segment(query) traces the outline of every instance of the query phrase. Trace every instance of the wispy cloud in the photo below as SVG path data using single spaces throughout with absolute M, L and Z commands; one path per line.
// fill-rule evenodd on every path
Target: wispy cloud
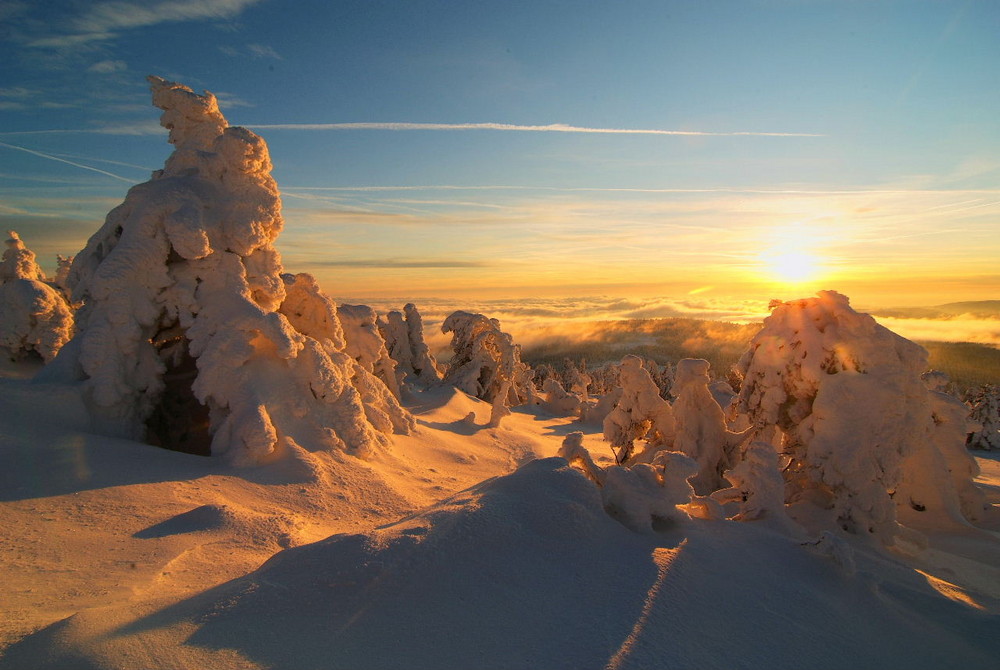
M 624 135 L 642 135 L 720 137 L 745 136 L 780 137 L 824 137 L 824 135 L 811 133 L 743 131 L 720 132 L 654 129 L 622 129 L 583 127 L 563 124 L 533 125 L 522 125 L 499 123 L 421 123 L 399 122 L 378 123 L 370 122 L 352 123 L 280 124 L 245 124 L 247 128 L 260 129 L 317 131 L 355 130 L 422 131 L 453 131 L 474 130 L 528 132 L 545 132 Z
M 2 142 L 0 142 L 0 146 L 11 149 L 20 151 L 53 161 L 60 162 L 75 167 L 104 175 L 121 181 L 130 184 L 136 184 L 136 180 L 126 178 L 101 169 L 79 163 L 63 158 L 23 147 Z
M 103 74 L 108 74 L 123 71 L 127 69 L 127 65 L 124 61 L 118 60 L 102 60 L 88 67 L 86 71 Z
M 80 14 L 70 18 L 58 34 L 49 34 L 31 39 L 26 42 L 29 47 L 63 49 L 112 40 L 124 31 L 166 23 L 208 20 L 229 19 L 239 15 L 244 9 L 262 0 L 166 0 L 155 3 L 130 2 L 118 0 L 110 2 L 98 2 L 89 6 Z

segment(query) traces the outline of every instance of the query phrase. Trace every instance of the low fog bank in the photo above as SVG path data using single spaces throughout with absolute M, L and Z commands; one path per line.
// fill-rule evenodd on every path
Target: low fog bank
M 593 367 L 620 360 L 626 354 L 640 355 L 662 364 L 688 357 L 705 358 L 717 376 L 723 377 L 741 355 L 769 312 L 766 301 L 728 301 L 694 296 L 686 299 L 655 298 L 629 299 L 601 296 L 570 298 L 545 298 L 485 300 L 429 298 L 415 301 L 423 314 L 426 342 L 438 360 L 447 361 L 451 354 L 450 335 L 441 334 L 441 322 L 456 309 L 477 312 L 497 319 L 523 348 L 523 360 L 534 366 L 544 363 L 560 366 L 567 358 Z M 907 338 L 919 342 L 930 351 L 930 367 L 944 371 L 961 388 L 1000 382 L 1000 300 L 917 308 L 867 309 L 879 323 Z M 380 313 L 401 309 L 408 299 L 378 300 L 343 298 L 337 302 L 370 304 Z

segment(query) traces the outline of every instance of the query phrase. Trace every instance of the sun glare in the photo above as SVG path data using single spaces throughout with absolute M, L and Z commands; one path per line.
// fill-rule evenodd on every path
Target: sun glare
M 816 279 L 820 272 L 822 261 L 815 255 L 805 250 L 784 248 L 786 249 L 773 249 L 761 255 L 761 260 L 767 273 L 772 279 L 785 283 L 794 284 L 806 282 Z

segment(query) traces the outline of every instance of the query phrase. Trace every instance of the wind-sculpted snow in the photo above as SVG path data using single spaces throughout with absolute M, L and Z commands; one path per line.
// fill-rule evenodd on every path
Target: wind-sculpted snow
M 154 104 L 164 110 L 161 119 L 175 150 L 149 182 L 133 187 L 75 259 L 68 277 L 74 300 L 84 303 L 78 315 L 78 335 L 54 375 L 75 371 L 83 380 L 87 399 L 99 431 L 143 439 L 148 425 L 158 441 L 168 444 L 191 427 L 175 425 L 176 415 L 196 411 L 192 400 L 184 412 L 164 412 L 157 409 L 168 398 L 183 404 L 189 394 L 207 409 L 212 451 L 240 464 L 260 463 L 278 456 L 291 441 L 309 449 L 344 449 L 361 456 L 389 443 L 385 433 L 406 429 L 405 413 L 397 404 L 387 410 L 379 385 L 341 351 L 345 341 L 334 307 L 308 276 L 283 278 L 280 257 L 273 244 L 282 228 L 281 204 L 265 141 L 246 129 L 228 126 L 212 94 L 197 95 L 187 87 L 150 76 Z M 365 408 L 361 395 L 381 405 Z M 196 375 L 192 383 L 182 381 L 187 370 Z
M 877 324 L 871 316 L 853 311 L 846 297 L 826 290 L 814 298 L 776 304 L 739 364 L 744 380 L 739 399 L 740 409 L 749 415 L 759 439 L 771 439 L 792 462 L 785 470 L 791 492 L 789 504 L 816 502 L 832 508 L 836 524 L 849 531 L 877 537 L 889 545 L 898 531 L 896 504 L 962 522 L 959 500 L 943 454 L 936 445 L 934 422 L 930 396 L 919 376 L 926 370 L 927 351 Z

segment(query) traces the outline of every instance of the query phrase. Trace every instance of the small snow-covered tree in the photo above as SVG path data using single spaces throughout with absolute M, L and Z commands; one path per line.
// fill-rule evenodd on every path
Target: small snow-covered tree
M 732 468 L 725 472 L 725 477 L 731 484 L 730 488 L 717 491 L 711 496 L 721 501 L 734 500 L 739 502 L 739 511 L 732 519 L 740 521 L 750 521 L 767 518 L 784 529 L 793 529 L 792 522 L 785 509 L 785 483 L 779 468 L 779 457 L 773 446 L 766 442 L 757 441 L 748 445 L 740 461 Z
M 379 327 L 385 340 L 389 354 L 397 364 L 397 370 L 406 377 L 410 377 L 424 384 L 429 384 L 440 380 L 441 376 L 437 368 L 437 363 L 431 354 L 424 338 L 422 318 L 416 306 L 411 303 L 404 305 L 404 312 L 391 311 L 386 315 L 386 319 L 379 322 Z
M 628 355 L 622 361 L 619 368 L 619 381 L 622 391 L 615 406 L 603 421 L 603 433 L 615 452 L 617 462 L 624 464 L 633 461 L 636 440 L 645 438 L 647 443 L 643 453 L 648 460 L 656 451 L 667 448 L 674 442 L 675 420 L 669 403 L 660 396 L 659 390 L 643 365 L 643 360 L 636 356 Z
M 1000 449 L 1000 386 L 987 384 L 969 393 L 967 402 L 971 407 L 969 419 L 977 425 L 968 437 L 968 448 L 990 450 Z
M 277 457 L 294 443 L 311 450 L 341 449 L 363 457 L 388 444 L 389 420 L 378 425 L 368 418 L 380 408 L 366 408 L 354 380 L 370 382 L 353 359 L 342 351 L 342 333 L 331 301 L 322 297 L 314 281 L 292 278 L 289 292 L 274 242 L 283 226 L 280 198 L 265 141 L 245 128 L 229 127 L 212 93 L 198 95 L 185 86 L 150 76 L 153 104 L 163 110 L 161 122 L 175 151 L 149 181 L 132 188 L 74 260 L 68 279 L 75 302 L 81 302 L 77 334 L 52 365 L 52 376 L 79 379 L 97 430 L 139 439 L 147 436 L 168 446 L 187 438 L 197 406 L 205 407 L 204 430 L 210 434 L 211 451 L 238 464 L 261 463 Z M 292 323 L 316 333 L 316 337 L 302 332 Z M 180 404 L 185 412 L 168 411 Z
M 35 254 L 27 248 L 16 232 L 10 231 L 0 265 L 0 345 L 15 359 L 34 353 L 46 361 L 51 360 L 72 336 L 74 322 L 71 308 L 60 291 L 44 281 L 44 274 L 35 259 Z
M 676 375 L 670 392 L 675 398 L 672 408 L 676 426 L 673 449 L 684 453 L 696 461 L 700 469 L 691 481 L 698 495 L 706 495 L 727 485 L 722 473 L 733 466 L 739 458 L 739 447 L 745 439 L 746 433 L 735 433 L 728 430 L 725 415 L 709 389 L 709 362 L 702 359 L 683 359 L 676 364 Z
M 909 502 L 892 500 L 902 481 L 916 481 L 912 468 L 928 467 L 927 476 L 920 477 L 925 496 L 951 508 L 958 506 L 952 480 L 932 439 L 933 424 L 931 403 L 919 375 L 926 369 L 927 351 L 876 323 L 871 316 L 853 311 L 846 296 L 823 290 L 816 298 L 772 303 L 772 312 L 738 364 L 743 380 L 738 405 L 749 416 L 756 434 L 768 438 L 775 428 L 781 431 L 781 450 L 791 462 L 785 470 L 790 504 L 808 500 L 829 505 L 840 527 L 851 532 L 870 534 L 890 545 L 898 532 L 896 505 Z M 904 478 L 907 466 L 912 473 Z
M 637 532 L 651 532 L 663 524 L 687 520 L 691 515 L 694 492 L 688 480 L 696 473 L 698 466 L 692 459 L 679 452 L 659 451 L 651 463 L 641 463 L 628 466 L 617 465 L 604 468 L 598 466 L 582 443 L 584 433 L 572 432 L 564 439 L 558 455 L 583 472 L 600 490 L 604 509 L 625 526 Z M 702 504 L 719 505 L 709 500 L 701 500 Z
M 458 310 L 447 317 L 442 325 L 442 333 L 452 333 L 452 347 L 454 355 L 443 378 L 444 382 L 451 384 L 471 395 L 492 403 L 493 409 L 490 425 L 497 425 L 509 407 L 520 404 L 532 395 L 527 387 L 532 383 L 528 366 L 520 361 L 520 347 L 513 343 L 512 337 L 500 329 L 499 321 L 481 315 Z

